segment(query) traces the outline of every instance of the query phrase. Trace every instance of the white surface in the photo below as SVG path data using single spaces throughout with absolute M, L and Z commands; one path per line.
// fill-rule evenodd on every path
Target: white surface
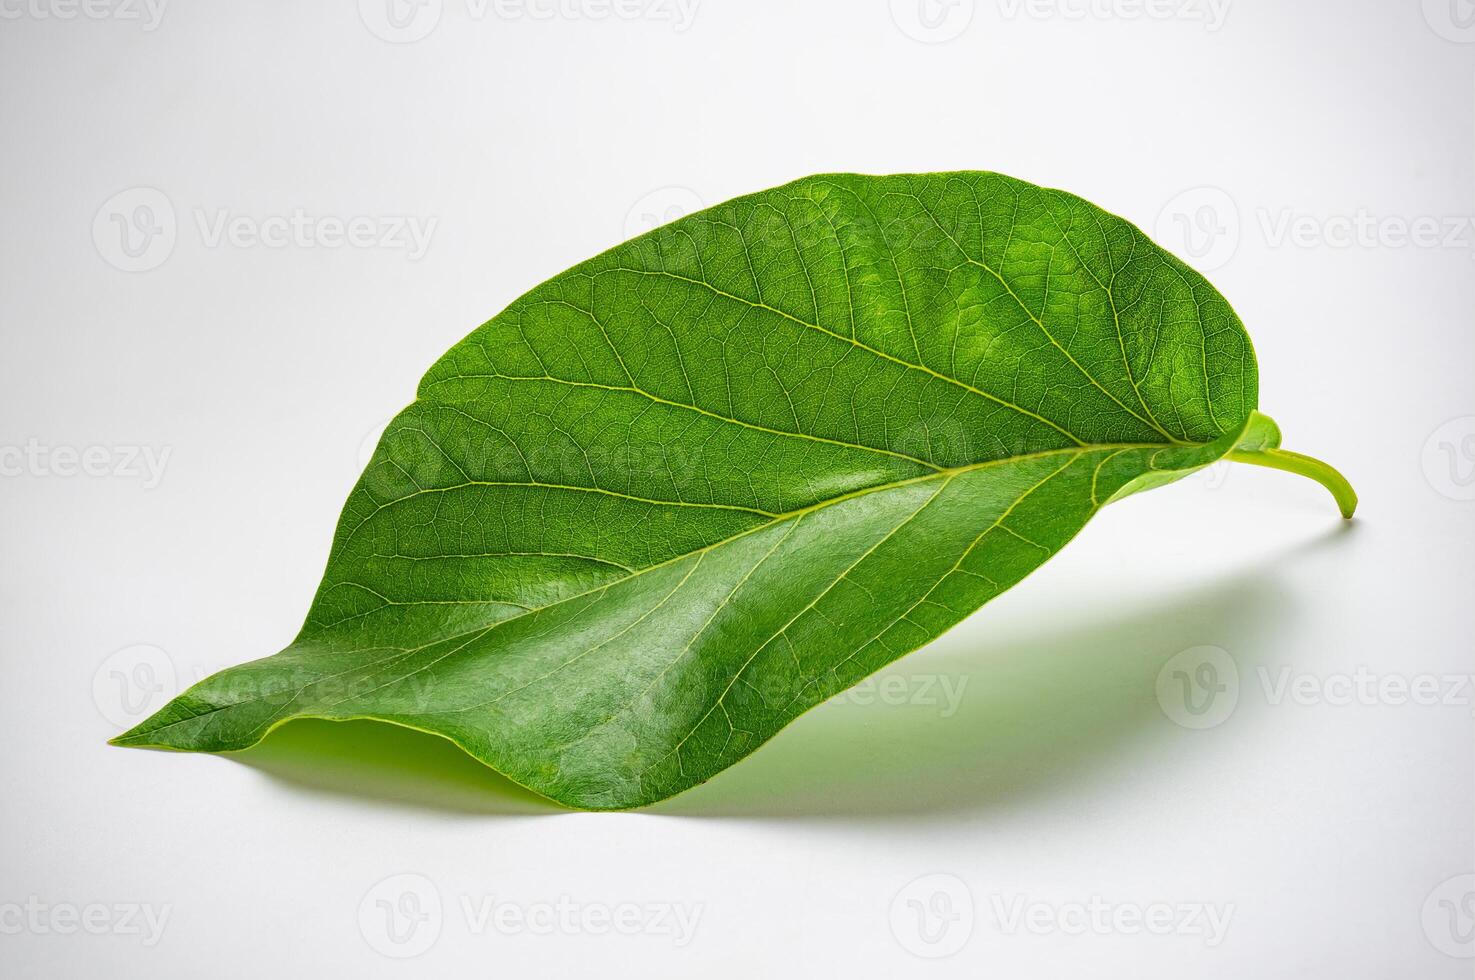
M 686 30 L 667 18 L 599 19 L 597 0 L 565 0 L 568 17 L 507 16 L 549 6 L 427 0 L 394 42 L 380 3 L 171 3 L 159 18 L 90 18 L 61 0 L 6 0 L 0 7 L 0 331 L 0 447 L 102 447 L 93 470 L 127 469 L 127 446 L 170 452 L 156 487 L 147 475 L 66 476 L 67 458 L 23 459 L 0 482 L 0 767 L 0 973 L 8 977 L 510 976 L 707 977 L 1470 977 L 1475 914 L 1475 769 L 1470 602 L 1475 541 L 1475 278 L 1475 56 L 1468 2 L 1158 2 L 1153 20 L 1133 1 L 938 4 L 924 23 L 914 0 L 702 1 Z M 366 438 L 407 400 L 431 360 L 524 289 L 668 213 L 816 172 L 992 168 L 1075 191 L 1138 222 L 1205 267 L 1247 322 L 1261 358 L 1262 406 L 1283 423 L 1288 445 L 1341 464 L 1363 494 L 1360 518 L 1347 529 L 1320 488 L 1282 473 L 1225 468 L 1112 507 L 1055 561 L 932 647 L 895 664 L 892 684 L 816 710 L 735 770 L 655 811 L 600 815 L 547 810 L 437 742 L 366 726 L 285 730 L 245 759 L 110 749 L 124 678 L 171 692 L 216 668 L 275 652 L 299 626 Z M 306 217 L 434 220 L 427 251 L 324 245 L 332 224 L 277 248 L 240 238 L 300 209 Z M 1185 715 L 1172 685 L 1207 664 L 1239 673 L 1238 699 Z M 151 202 L 164 235 L 128 259 L 113 220 Z M 1449 246 L 1400 244 L 1399 223 L 1433 216 Z M 1436 684 L 1435 703 L 1398 703 L 1397 684 Z M 1186 917 L 1197 902 L 1229 921 L 1222 936 Z M 220 216 L 245 218 L 236 241 L 208 242 Z M 1133 929 L 1134 916 L 1161 914 L 1171 934 Z M 1373 695 L 1334 705 L 1362 673 Z M 645 931 L 592 933 L 621 914 Z

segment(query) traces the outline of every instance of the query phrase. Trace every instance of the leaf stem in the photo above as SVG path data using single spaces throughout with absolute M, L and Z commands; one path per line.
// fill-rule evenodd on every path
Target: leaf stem
M 1357 495 L 1345 477 L 1332 466 L 1312 457 L 1275 447 L 1259 450 L 1233 450 L 1227 454 L 1228 460 L 1292 472 L 1315 480 L 1331 491 L 1343 517 L 1349 519 L 1353 516 L 1358 500 Z

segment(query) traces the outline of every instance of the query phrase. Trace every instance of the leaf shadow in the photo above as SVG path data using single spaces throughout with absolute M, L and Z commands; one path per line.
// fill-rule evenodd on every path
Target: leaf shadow
M 937 679 L 930 689 L 934 703 L 861 704 L 846 696 L 811 710 L 753 755 L 694 789 L 639 812 L 670 817 L 767 819 L 924 820 L 1026 805 L 1045 795 L 1063 793 L 1134 747 L 1183 733 L 1164 716 L 1156 698 L 1156 677 L 1166 660 L 1187 647 L 1209 644 L 1232 650 L 1243 677 L 1263 655 L 1267 638 L 1294 615 L 1295 604 L 1276 575 L 1281 562 L 1312 551 L 1323 562 L 1355 525 L 1346 524 L 1241 572 L 1185 588 L 1169 598 L 1114 595 L 1111 608 L 1089 607 L 1050 623 L 1013 622 L 982 642 L 966 629 L 956 630 L 876 675 Z M 380 722 L 303 719 L 284 724 L 256 746 L 227 756 L 297 790 L 406 808 L 473 815 L 555 815 L 570 811 L 507 779 L 440 737 Z M 954 699 L 949 711 L 943 682 L 950 677 Z
M 1001 639 L 984 639 L 959 629 L 876 676 L 899 675 L 915 693 L 919 678 L 952 679 L 953 709 L 949 717 L 940 681 L 932 686 L 934 704 L 881 703 L 880 687 L 873 688 L 873 703 L 861 704 L 842 696 L 811 711 L 763 749 L 711 781 L 650 809 L 672 816 L 866 821 L 925 820 L 1035 805 L 1041 797 L 1064 796 L 1111 765 L 1132 765 L 1160 742 L 1186 734 L 1165 715 L 1157 699 L 1157 677 L 1165 662 L 1184 649 L 1207 644 L 1231 651 L 1245 686 L 1255 668 L 1270 658 L 1273 636 L 1294 617 L 1296 604 L 1275 573 L 1281 562 L 1314 551 L 1319 562 L 1329 562 L 1354 525 L 1345 524 L 1252 568 L 1190 587 L 1168 598 L 1135 599 L 1117 592 L 1112 608 L 1067 614 L 1054 624 L 1010 623 Z
M 313 794 L 356 798 L 397 807 L 474 815 L 529 815 L 567 813 L 565 809 L 498 774 L 444 738 L 373 720 L 335 721 L 320 719 L 300 719 L 285 723 L 252 748 L 228 754 L 228 758 L 257 770 L 277 782 Z

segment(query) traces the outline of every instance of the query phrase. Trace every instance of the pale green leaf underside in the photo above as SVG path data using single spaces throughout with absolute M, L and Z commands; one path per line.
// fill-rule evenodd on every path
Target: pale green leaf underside
M 741 759 L 808 708 L 938 635 L 1051 557 L 1108 499 L 1174 478 L 1226 455 L 1274 447 L 1274 426 L 1256 414 L 1255 360 L 1240 322 L 1211 285 L 1125 222 L 1075 197 L 990 173 L 813 177 L 726 203 L 626 243 L 537 287 L 449 351 L 424 377 L 417 401 L 394 420 L 344 510 L 324 580 L 299 638 L 282 653 L 211 676 L 116 741 L 214 752 L 245 748 L 290 718 L 373 718 L 440 734 L 516 781 L 567 805 L 602 809 L 650 803 L 691 787 Z

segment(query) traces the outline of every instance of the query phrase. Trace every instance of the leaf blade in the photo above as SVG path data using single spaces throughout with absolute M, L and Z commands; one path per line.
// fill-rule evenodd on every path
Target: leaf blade
M 990 173 L 878 177 L 823 175 L 726 203 L 615 248 L 537 287 L 449 351 L 424 377 L 416 402 L 394 420 L 345 508 L 322 585 L 298 639 L 281 654 L 212 676 L 116 741 L 223 752 L 247 746 L 290 717 L 374 718 L 440 734 L 518 782 L 568 805 L 597 808 L 643 805 L 694 785 L 747 754 L 812 705 L 937 635 L 1048 559 L 1110 498 L 1220 459 L 1250 427 L 1257 383 L 1248 336 L 1218 292 L 1130 225 L 1072 196 Z

